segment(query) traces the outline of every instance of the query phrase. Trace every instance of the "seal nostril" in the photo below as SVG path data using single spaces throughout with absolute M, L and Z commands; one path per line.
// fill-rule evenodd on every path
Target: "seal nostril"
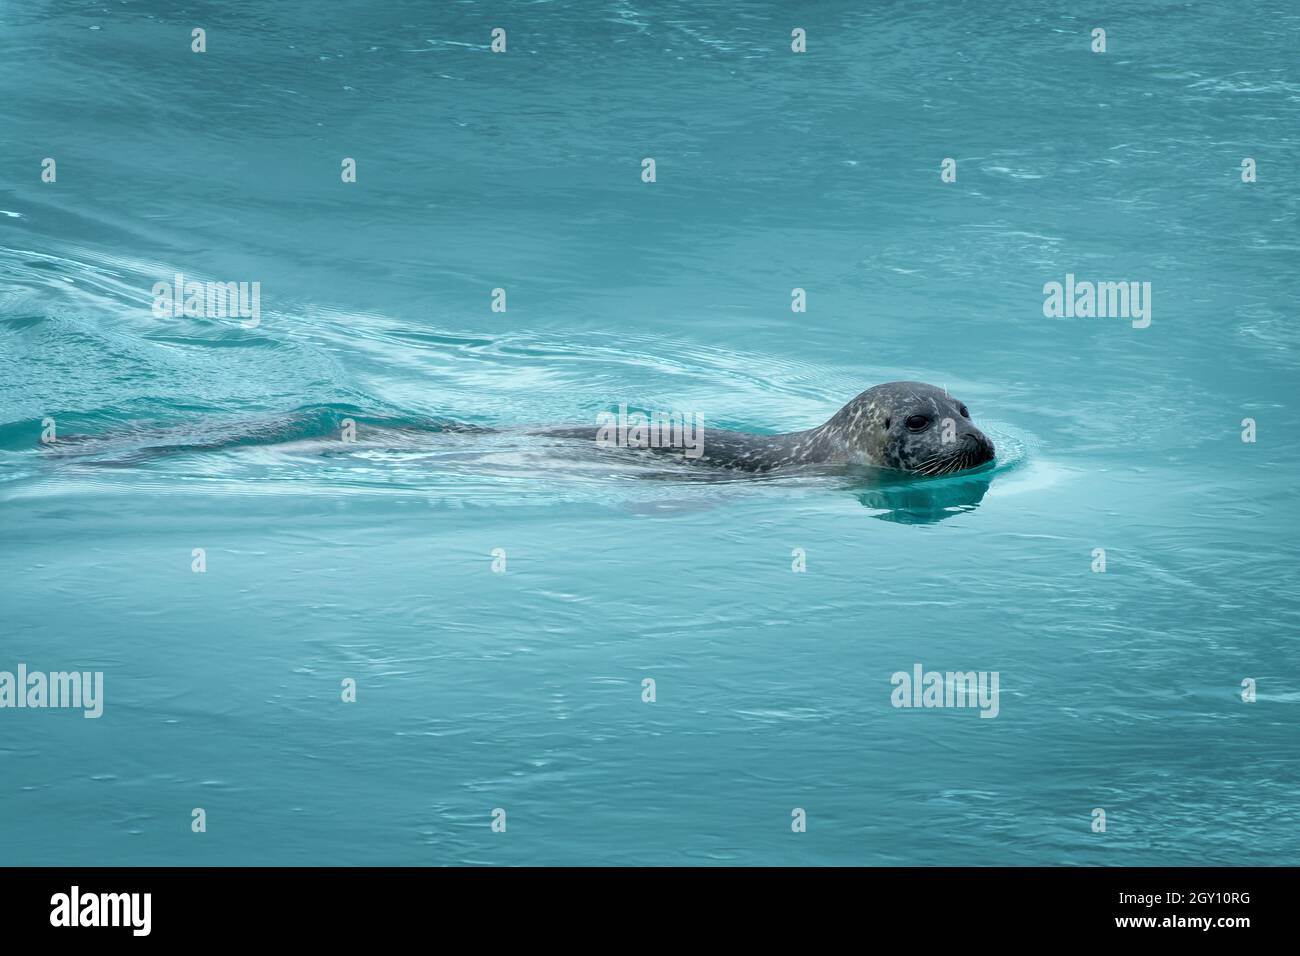
M 977 463 L 983 463 L 993 459 L 995 452 L 994 445 L 988 437 L 978 432 L 969 432 L 963 438 L 965 445 L 977 454 Z

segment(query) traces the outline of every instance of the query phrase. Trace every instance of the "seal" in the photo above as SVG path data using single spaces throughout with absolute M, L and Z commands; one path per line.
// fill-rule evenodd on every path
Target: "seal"
M 620 443 L 621 447 L 680 457 L 684 462 L 755 473 L 812 466 L 868 466 L 930 477 L 941 476 L 977 467 L 995 458 L 994 443 L 971 421 L 968 406 L 934 385 L 904 380 L 877 385 L 857 395 L 822 425 L 803 431 L 771 435 L 725 430 L 706 429 L 698 446 L 687 449 L 671 441 L 655 441 L 644 435 Z M 548 430 L 542 433 L 554 437 L 588 439 L 603 447 L 611 446 L 608 430 L 584 426 Z

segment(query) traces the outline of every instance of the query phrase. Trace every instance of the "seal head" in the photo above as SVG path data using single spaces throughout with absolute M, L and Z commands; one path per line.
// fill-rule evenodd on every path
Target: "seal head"
M 893 382 L 872 387 L 853 399 L 823 425 L 811 431 L 828 457 L 928 476 L 938 476 L 977 467 L 995 458 L 995 444 L 972 422 L 967 405 L 936 386 L 919 382 Z

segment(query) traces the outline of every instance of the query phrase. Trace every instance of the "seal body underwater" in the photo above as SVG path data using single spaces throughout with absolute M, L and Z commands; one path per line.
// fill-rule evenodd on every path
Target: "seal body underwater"
M 876 385 L 851 400 L 822 425 L 802 431 L 772 435 L 723 430 L 705 429 L 697 448 L 686 449 L 674 443 L 627 442 L 627 448 L 675 456 L 694 464 L 758 473 L 809 466 L 869 466 L 926 476 L 940 476 L 984 465 L 996 456 L 993 442 L 972 422 L 966 405 L 940 388 L 925 383 L 904 381 Z M 546 436 L 589 439 L 604 447 L 613 444 L 605 431 L 589 426 L 545 430 Z

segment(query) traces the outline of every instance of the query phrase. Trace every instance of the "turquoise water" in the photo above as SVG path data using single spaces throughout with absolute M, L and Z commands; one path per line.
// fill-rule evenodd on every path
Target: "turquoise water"
M 379 4 L 96 2 L 0 6 L 0 637 L 0 669 L 103 671 L 105 712 L 0 709 L 0 863 L 1285 864 L 1300 859 L 1297 319 L 1300 10 L 1286 3 L 1095 5 L 911 3 L 823 4 L 804 12 L 769 3 Z M 617 406 L 702 412 L 708 426 L 782 432 L 817 425 L 868 385 L 907 377 L 946 386 L 999 445 L 997 467 L 974 477 L 879 483 L 833 475 L 704 482 L 638 462 L 586 456 L 527 427 L 587 421 Z M 261 321 L 154 316 L 152 286 L 178 272 L 199 280 L 261 282 Z M 1044 318 L 1044 283 L 1084 279 L 1152 283 L 1150 327 L 1115 318 Z M 999 673 L 1000 712 L 893 707 L 891 674 L 934 669 Z M 790 52 L 792 28 L 807 29 L 808 53 Z M 344 418 L 357 422 L 358 443 L 336 441 Z M 495 26 L 507 29 L 507 52 L 488 52 Z M 190 52 L 194 26 L 207 29 L 207 53 Z M 1088 49 L 1096 26 L 1107 29 L 1107 52 Z M 357 160 L 357 182 L 341 182 L 342 158 Z

